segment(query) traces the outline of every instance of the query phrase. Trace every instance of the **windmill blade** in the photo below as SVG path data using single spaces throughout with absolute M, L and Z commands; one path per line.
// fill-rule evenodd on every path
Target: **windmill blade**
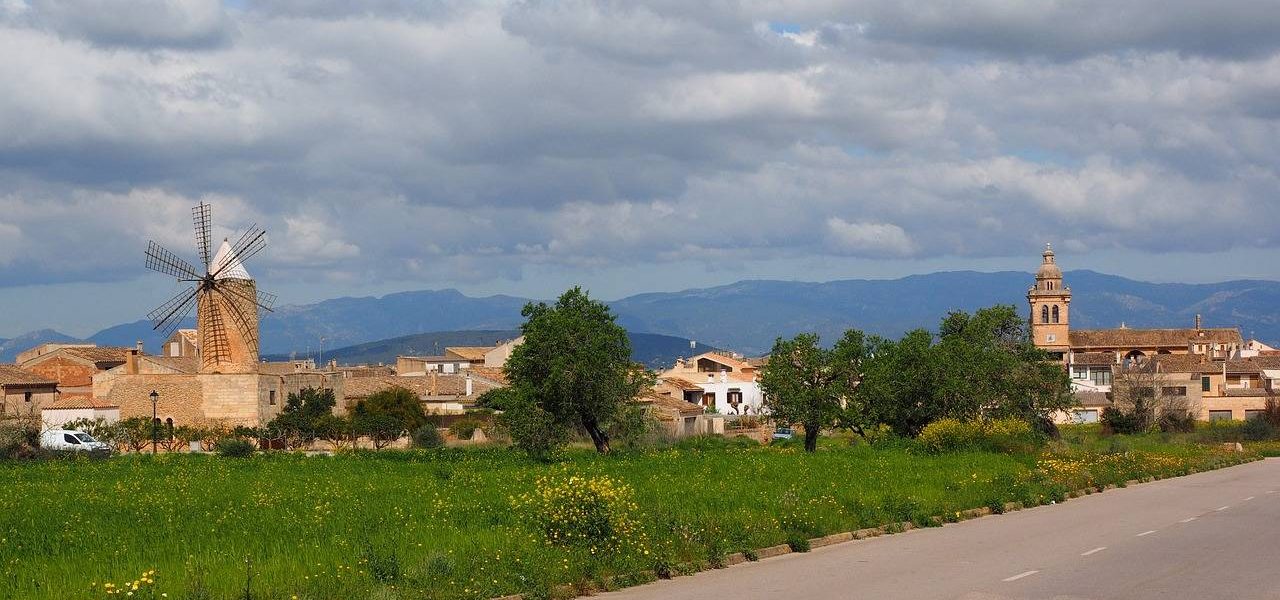
M 258 290 L 255 297 L 251 297 L 240 289 L 235 287 L 223 287 L 222 292 L 231 294 L 244 301 L 254 303 L 259 307 L 269 312 L 273 312 L 272 308 L 277 297 L 277 295 Z
M 254 224 L 246 231 L 231 248 L 231 260 L 227 260 L 225 264 L 221 265 L 213 274 L 215 278 L 232 265 L 238 261 L 242 266 L 250 258 L 266 247 L 266 231 Z
M 150 240 L 146 252 L 146 268 L 183 280 L 199 280 L 201 276 L 192 265 L 172 252 Z
M 226 300 L 225 304 L 232 318 L 243 337 L 256 345 L 258 340 L 256 327 L 249 323 L 248 319 L 240 309 L 233 296 L 233 293 L 225 286 L 215 285 L 212 289 L 214 292 L 220 294 Z
M 192 209 L 197 247 L 206 273 L 210 267 L 211 221 L 211 206 L 202 202 Z
M 195 287 L 189 287 L 146 315 L 153 321 L 153 329 L 170 333 L 190 312 L 196 303 L 197 293 Z

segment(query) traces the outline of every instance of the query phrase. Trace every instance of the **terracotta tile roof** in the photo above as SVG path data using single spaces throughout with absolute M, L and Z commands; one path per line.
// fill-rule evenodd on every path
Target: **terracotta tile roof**
M 423 398 L 443 396 L 465 397 L 465 375 L 451 374 L 434 375 L 353 377 L 346 380 L 344 384 L 344 395 L 350 399 L 367 398 L 375 393 L 396 387 L 404 388 Z M 472 378 L 472 398 L 496 387 L 476 378 Z
M 155 356 L 144 356 L 139 359 L 170 370 L 176 373 L 193 374 L 199 371 L 199 363 L 195 356 L 177 357 Z
M 678 377 L 661 377 L 660 381 L 679 389 L 683 391 L 702 391 L 702 388 L 686 379 Z
M 457 347 L 445 347 L 446 354 L 451 354 L 459 357 L 465 360 L 472 361 L 483 360 L 486 354 L 496 348 L 496 346 L 461 346 Z
M 1074 396 L 1081 406 L 1087 408 L 1095 408 L 1111 406 L 1112 403 L 1105 392 L 1089 391 L 1079 391 L 1074 393 Z
M 58 383 L 31 372 L 13 365 L 0 365 L 0 386 L 52 386 Z
M 503 369 L 498 367 L 477 366 L 470 366 L 466 371 L 473 375 L 473 379 L 483 380 L 499 387 L 509 385 L 509 381 Z
M 693 416 L 703 414 L 706 410 L 699 405 L 666 395 L 650 391 L 641 395 L 636 401 L 638 403 L 651 405 L 655 410 L 679 416 Z
M 1179 355 L 1169 354 L 1152 356 L 1151 358 L 1160 373 L 1199 373 L 1220 371 L 1223 364 L 1219 361 L 1210 361 L 1206 355 L 1186 354 Z
M 119 408 L 119 406 L 104 399 L 96 399 L 87 394 L 73 394 L 69 395 L 63 395 L 56 401 L 41 410 L 60 409 L 77 409 L 100 408 Z
M 1265 397 L 1269 395 L 1268 391 L 1262 388 L 1230 388 L 1223 390 L 1226 397 Z
M 393 376 L 395 373 L 394 368 L 390 366 L 343 366 L 336 369 L 346 377 L 351 378 L 356 378 L 380 376 Z
M 1070 330 L 1069 335 L 1069 345 L 1073 348 L 1148 347 L 1185 347 L 1194 341 L 1243 344 L 1243 338 L 1236 328 L 1225 328 L 1197 329 L 1193 328 L 1171 329 L 1139 329 L 1117 328 L 1101 330 Z
M 69 347 L 62 350 L 68 354 L 82 358 L 95 363 L 118 363 L 122 364 L 126 361 L 130 351 L 135 348 L 115 347 Z
M 1071 365 L 1088 365 L 1101 366 L 1118 364 L 1113 353 L 1103 352 L 1092 353 L 1088 352 L 1081 352 L 1077 353 L 1073 353 Z

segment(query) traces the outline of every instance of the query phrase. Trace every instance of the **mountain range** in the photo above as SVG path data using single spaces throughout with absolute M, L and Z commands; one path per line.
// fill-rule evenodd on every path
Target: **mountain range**
M 307 355 L 319 361 L 338 360 L 340 364 L 394 364 L 396 357 L 403 355 L 441 355 L 448 346 L 486 346 L 513 339 L 521 334 L 517 329 L 507 330 L 475 330 L 422 333 L 354 345 L 325 351 L 322 357 L 316 352 Z M 628 332 L 632 348 L 632 359 L 651 368 L 657 368 L 673 364 L 676 358 L 690 356 L 692 352 L 704 352 L 718 349 L 700 344 L 690 344 L 691 340 L 679 337 L 648 333 Z M 292 359 L 300 355 L 268 355 L 263 358 L 269 360 Z
M 948 310 L 971 310 L 999 303 L 1012 304 L 1025 311 L 1025 294 L 1033 279 L 1029 273 L 960 271 L 918 275 L 889 280 L 843 280 L 819 283 L 765 280 L 749 280 L 715 287 L 634 295 L 610 303 L 621 324 L 632 332 L 661 334 L 749 354 L 766 354 L 775 338 L 810 330 L 831 341 L 849 327 L 893 337 L 916 327 L 934 329 Z M 282 306 L 261 318 L 263 354 L 315 353 L 322 341 L 326 348 L 337 348 L 428 332 L 511 331 L 521 324 L 520 309 L 529 299 L 507 296 L 469 297 L 452 289 L 396 293 L 380 297 L 344 297 L 311 304 Z M 1071 326 L 1079 328 L 1192 326 L 1196 314 L 1203 315 L 1205 326 L 1239 327 L 1243 335 L 1280 345 L 1280 282 L 1248 280 L 1203 284 L 1150 283 L 1084 270 L 1066 272 L 1065 281 L 1072 287 Z M 139 339 L 153 352 L 161 341 L 145 320 L 109 327 L 88 338 L 102 345 L 131 345 Z M 66 341 L 71 337 L 46 329 L 0 343 L 0 361 L 11 361 L 16 352 L 46 340 Z

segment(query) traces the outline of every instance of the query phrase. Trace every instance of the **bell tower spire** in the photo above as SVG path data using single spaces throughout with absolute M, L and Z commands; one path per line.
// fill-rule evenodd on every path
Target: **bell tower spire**
M 1046 243 L 1042 256 L 1042 263 L 1035 275 L 1035 283 L 1028 291 L 1027 298 L 1031 309 L 1030 326 L 1032 341 L 1036 346 L 1049 352 L 1059 358 L 1064 358 L 1069 349 L 1069 306 L 1071 299 L 1071 289 L 1063 285 L 1063 277 L 1061 269 L 1056 262 L 1056 256 L 1050 243 Z

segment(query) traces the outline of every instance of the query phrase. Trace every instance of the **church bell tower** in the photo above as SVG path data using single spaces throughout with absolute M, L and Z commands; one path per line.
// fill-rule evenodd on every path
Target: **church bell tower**
M 1046 248 L 1042 254 L 1042 263 L 1035 276 L 1035 285 L 1028 290 L 1027 298 L 1031 309 L 1030 331 L 1033 343 L 1038 347 L 1049 352 L 1059 359 L 1063 358 L 1069 350 L 1069 306 L 1071 299 L 1070 288 L 1063 286 L 1062 272 L 1055 259 L 1055 255 L 1050 244 L 1046 244 Z

